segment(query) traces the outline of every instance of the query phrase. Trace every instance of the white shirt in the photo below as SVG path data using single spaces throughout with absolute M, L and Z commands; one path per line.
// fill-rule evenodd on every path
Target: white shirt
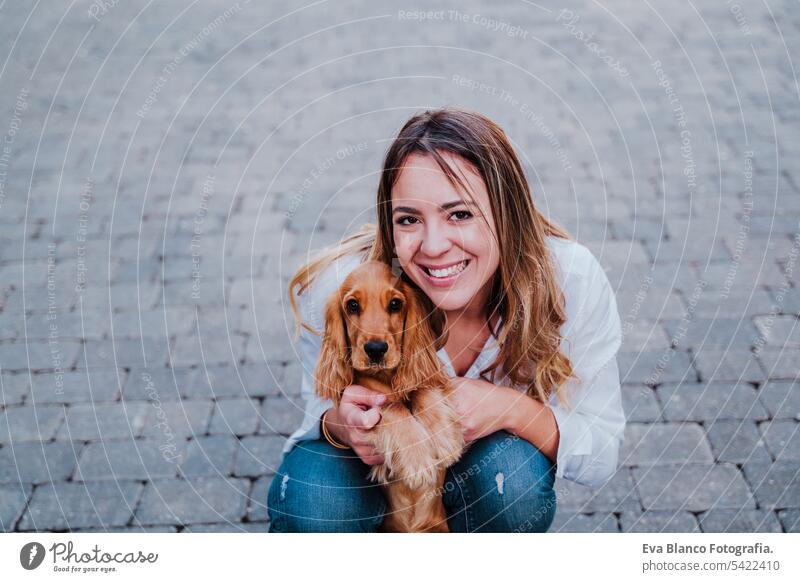
M 552 409 L 560 432 L 556 476 L 594 488 L 599 487 L 611 478 L 616 471 L 625 425 L 616 355 L 621 342 L 621 326 L 613 291 L 601 266 L 588 249 L 576 242 L 550 237 L 548 242 L 565 299 L 566 320 L 561 329 L 561 351 L 570 358 L 576 378 L 571 379 L 563 386 L 572 410 L 559 403 L 554 392 L 547 405 Z M 319 420 L 323 412 L 332 406 L 331 400 L 322 400 L 315 392 L 314 374 L 321 348 L 321 338 L 303 328 L 297 343 L 303 368 L 301 392 L 306 401 L 305 418 L 300 428 L 291 435 L 284 447 L 285 454 L 300 440 L 321 438 Z M 324 307 L 326 299 L 338 288 L 350 272 L 360 264 L 360 257 L 352 255 L 341 258 L 318 274 L 315 282 L 296 298 L 303 321 L 321 333 L 324 328 Z M 491 336 L 464 377 L 477 379 L 484 368 L 491 364 L 499 351 L 495 338 Z M 443 347 L 438 354 L 451 378 L 456 375 L 446 352 Z M 511 386 L 500 365 L 496 385 Z

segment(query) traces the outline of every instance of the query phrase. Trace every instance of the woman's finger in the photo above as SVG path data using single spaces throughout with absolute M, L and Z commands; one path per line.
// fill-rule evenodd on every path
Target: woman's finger
M 368 430 L 374 427 L 380 421 L 381 415 L 379 409 L 375 408 L 364 410 L 352 404 L 343 404 L 340 408 L 343 413 L 343 418 L 346 424 L 355 429 Z
M 384 404 L 386 400 L 386 395 L 380 392 L 356 384 L 352 384 L 346 388 L 343 394 L 343 401 L 346 400 L 355 404 L 371 408 L 380 406 Z

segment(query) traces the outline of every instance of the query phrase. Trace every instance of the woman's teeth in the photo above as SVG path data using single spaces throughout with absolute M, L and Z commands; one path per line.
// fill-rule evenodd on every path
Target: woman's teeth
M 466 266 L 469 261 L 465 260 L 460 263 L 444 269 L 432 269 L 425 267 L 426 272 L 430 275 L 434 277 L 440 278 L 444 278 L 452 276 L 462 271 Z

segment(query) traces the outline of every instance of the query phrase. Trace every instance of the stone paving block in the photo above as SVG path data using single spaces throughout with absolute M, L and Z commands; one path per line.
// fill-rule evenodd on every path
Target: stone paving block
M 221 289 L 217 286 L 212 287 L 210 286 L 201 288 L 201 292 L 195 295 L 193 289 L 194 281 L 178 280 L 176 281 L 168 281 L 163 284 L 162 297 L 159 306 L 163 305 L 172 306 L 180 306 L 212 310 L 214 309 L 223 310 L 225 303 L 225 296 Z
M 800 385 L 792 382 L 769 381 L 758 390 L 759 398 L 772 417 L 776 419 L 791 419 L 800 420 Z
M 784 531 L 788 533 L 800 533 L 800 510 L 784 510 L 779 512 L 779 517 Z
M 251 336 L 247 344 L 245 359 L 248 363 L 260 365 L 272 360 L 289 361 L 298 357 L 298 353 L 293 343 L 294 327 L 287 327 L 270 327 L 259 329 L 257 336 Z
M 248 521 L 257 522 L 269 521 L 267 507 L 267 502 L 268 492 L 274 476 L 264 476 L 257 479 L 253 485 L 247 509 L 247 517 Z
M 768 292 L 762 288 L 753 288 L 751 284 L 745 287 L 734 286 L 728 291 L 707 286 L 697 298 L 692 313 L 694 318 L 713 319 L 724 317 L 730 317 L 730 313 L 737 314 L 758 315 L 772 312 L 774 302 Z
M 9 406 L 22 403 L 28 395 L 30 391 L 30 376 L 28 372 L 15 373 L 17 374 L 5 373 L 0 374 L 0 405 Z
M 140 436 L 150 407 L 150 403 L 138 401 L 89 404 L 77 404 L 69 406 L 66 410 L 65 421 L 61 425 L 56 436 L 56 440 L 73 441 L 128 439 Z
M 119 397 L 121 385 L 125 383 L 126 373 L 122 370 L 115 369 L 89 370 L 84 369 L 70 372 L 39 374 L 33 376 L 31 401 L 37 406 L 44 403 L 67 403 L 106 402 L 115 400 Z
M 176 437 L 202 436 L 206 433 L 213 406 L 212 402 L 203 400 L 162 401 L 159 405 L 151 405 L 144 427 L 143 436 L 161 439 L 168 435 Z
M 252 435 L 258 431 L 261 403 L 254 399 L 237 398 L 220 400 L 216 401 L 209 429 L 210 434 Z
M 629 423 L 625 430 L 625 439 L 620 454 L 620 460 L 624 465 L 643 466 L 669 464 L 707 463 L 713 460 L 710 447 L 700 426 L 695 424 L 639 424 Z
M 800 422 L 789 420 L 778 420 L 760 423 L 759 428 L 770 452 L 775 459 L 781 461 L 800 461 Z
M 99 340 L 105 336 L 110 336 L 110 325 L 107 313 L 91 309 L 85 309 L 81 311 L 49 311 L 32 314 L 25 318 L 25 325 L 20 336 L 24 338 L 26 333 L 28 341 L 35 340 L 48 341 L 54 329 L 60 338 L 76 340 L 87 339 Z
M 164 339 L 175 336 L 182 336 L 194 329 L 195 311 L 189 308 L 169 306 L 165 309 L 143 310 L 130 310 L 113 313 L 113 338 L 118 339 L 136 339 L 144 337 L 151 339 Z
M 661 408 L 656 397 L 653 389 L 646 385 L 626 384 L 622 386 L 622 402 L 627 422 L 651 422 L 660 421 L 662 418 Z
M 548 531 L 555 533 L 615 533 L 620 531 L 617 519 L 613 514 L 605 513 L 597 513 L 589 515 L 579 514 L 575 513 L 563 512 L 557 509 L 555 517 Z
M 695 512 L 716 508 L 729 508 L 734 509 L 755 508 L 755 499 L 742 475 L 735 466 L 724 464 L 689 464 L 681 466 L 659 466 L 634 468 L 633 473 L 644 508 L 648 510 L 683 510 Z
M 302 376 L 302 368 L 299 362 L 290 362 L 283 368 L 283 376 L 279 384 L 279 393 L 284 396 L 290 398 L 301 394 Z
M 693 382 L 697 380 L 697 375 L 690 360 L 689 355 L 685 352 L 673 350 L 665 350 L 656 352 L 624 353 L 619 353 L 617 358 L 620 370 L 621 380 L 626 383 L 643 383 L 649 385 L 654 385 L 666 382 Z
M 18 311 L 13 312 L 8 309 L 4 309 L 5 297 L 2 287 L 0 287 L 0 342 L 6 342 L 10 343 L 24 336 L 25 318 L 24 314 Z
M 67 369 L 75 365 L 81 348 L 81 342 L 62 339 L 52 342 L 15 342 L 11 343 L 7 342 L 0 343 L 0 360 L 3 364 L 4 371 L 42 370 Z
M 33 488 L 31 484 L 0 484 L 0 532 L 8 532 L 12 531 L 16 522 L 25 510 Z
M 236 455 L 234 475 L 238 477 L 260 477 L 264 475 L 271 475 L 276 472 L 282 459 L 282 449 L 284 442 L 284 438 L 277 436 L 253 436 L 241 439 Z
M 78 528 L 72 531 L 84 533 L 178 533 L 178 526 L 149 526 L 145 527 L 139 526 L 128 526 L 126 527 L 104 527 Z
M 159 285 L 143 282 L 135 283 L 122 283 L 114 285 L 90 286 L 82 292 L 84 305 L 90 305 L 98 309 L 102 309 L 106 312 L 110 310 L 135 309 L 146 311 L 154 307 L 161 296 L 161 289 Z
M 153 403 L 178 400 L 189 395 L 191 384 L 197 370 L 180 368 L 133 368 L 128 375 L 127 380 L 123 388 L 123 399 L 127 401 L 134 401 L 145 400 Z
M 155 260 L 147 260 L 143 259 L 137 262 L 134 258 L 134 260 L 122 260 L 112 264 L 111 284 L 114 285 L 135 283 L 138 280 L 149 283 L 157 280 L 162 271 L 160 263 Z
M 261 410 L 260 434 L 272 434 L 276 433 L 284 435 L 289 435 L 300 426 L 304 416 L 304 407 L 300 401 L 291 401 L 281 397 L 279 398 L 265 398 Z
M 720 420 L 708 424 L 706 428 L 708 437 L 716 460 L 720 462 L 726 462 L 739 464 L 752 461 L 763 461 L 768 462 L 772 460 L 766 445 L 757 428 L 756 423 L 748 420 Z
M 756 509 L 752 510 L 722 509 L 713 509 L 699 515 L 698 519 L 703 532 L 726 533 L 748 533 L 752 532 L 765 533 L 781 533 L 782 529 L 776 515 L 773 511 Z
M 78 465 L 76 469 L 74 479 L 80 481 L 113 480 L 141 480 L 170 477 L 177 475 L 177 466 L 185 457 L 185 441 L 175 442 L 139 439 L 126 441 L 96 442 L 87 444 L 78 460 Z
M 164 338 L 151 338 L 145 337 L 134 339 L 116 339 L 112 342 L 106 341 L 87 341 L 84 346 L 84 351 L 78 359 L 77 368 L 111 368 L 118 367 L 131 368 L 162 367 L 166 365 L 168 354 L 168 341 Z
M 280 387 L 285 371 L 285 366 L 278 364 L 266 364 L 224 365 L 210 366 L 206 369 L 199 369 L 193 381 L 192 390 L 193 397 L 204 397 L 211 398 L 276 396 L 281 393 Z
M 239 521 L 245 513 L 250 485 L 247 480 L 210 477 L 187 480 L 155 480 L 147 484 L 136 514 L 136 522 L 143 525 L 170 524 L 225 523 L 232 521 Z
M 620 316 L 625 320 L 629 312 L 623 311 L 625 306 L 635 306 L 635 312 L 638 317 L 648 321 L 680 319 L 686 316 L 687 311 L 679 295 L 668 290 L 658 289 L 653 284 L 646 288 L 637 288 L 633 290 L 627 287 L 618 289 L 616 293 L 617 305 L 624 306 Z
M 50 442 L 48 443 L 27 443 L 6 445 L 0 451 L 0 483 L 44 483 L 50 481 L 60 481 L 68 479 L 72 473 L 82 446 L 80 443 L 62 443 Z
M 222 524 L 199 524 L 189 526 L 182 530 L 182 533 L 268 533 L 269 522 L 234 522 Z
M 770 296 L 775 305 L 779 307 L 779 312 L 785 314 L 798 316 L 800 313 L 800 287 L 789 288 L 789 289 L 779 287 L 769 289 Z
M 626 321 L 622 323 L 623 341 L 620 351 L 631 352 L 667 350 L 670 346 L 670 342 L 661 324 L 657 322 L 641 319 L 637 319 L 633 321 Z
M 618 513 L 624 510 L 631 510 L 638 511 L 642 509 L 629 468 L 623 467 L 617 471 L 613 477 L 605 484 L 592 492 L 591 496 L 579 509 L 579 513 L 609 512 Z M 560 497 L 557 502 L 561 504 Z
M 637 241 L 623 241 L 603 240 L 598 242 L 587 243 L 587 247 L 598 260 L 603 264 L 620 264 L 624 265 L 635 264 L 650 264 L 650 259 L 643 245 Z
M 35 489 L 28 509 L 19 524 L 19 530 L 26 531 L 68 530 L 75 528 L 98 526 L 122 526 L 129 523 L 144 485 L 134 482 L 118 481 L 116 482 L 66 482 L 50 483 L 39 486 Z
M 797 317 L 788 315 L 778 316 L 758 316 L 753 319 L 754 323 L 767 345 L 796 349 L 800 347 L 800 321 Z
M 590 500 L 593 496 L 593 492 L 591 488 L 579 484 L 559 477 L 554 481 L 554 489 L 556 493 L 558 509 L 567 512 L 580 513 L 582 509 Z
M 245 351 L 246 336 L 235 333 L 227 333 L 223 330 L 203 331 L 199 337 L 195 334 L 176 338 L 173 342 L 169 357 L 170 364 L 174 367 L 207 366 L 225 364 L 234 365 L 242 361 Z
M 739 383 L 750 382 L 763 382 L 767 377 L 759 365 L 755 355 L 748 351 L 738 350 L 727 350 L 723 351 L 704 348 L 695 354 L 694 362 L 700 374 L 701 382 L 735 382 Z
M 700 531 L 695 515 L 687 511 L 671 511 L 655 510 L 640 512 L 626 511 L 621 513 L 620 520 L 622 532 L 643 533 L 696 533 Z
M 7 310 L 17 312 L 41 312 L 51 309 L 68 309 L 76 303 L 77 294 L 72 288 L 56 285 L 49 288 L 46 281 L 46 266 L 46 262 L 34 261 L 26 262 L 24 284 L 20 276 L 16 276 L 7 270 L 3 271 L 10 276 L 4 278 L 4 287 L 0 289 L 7 298 L 3 307 Z M 21 263 L 10 266 L 23 266 Z
M 681 383 L 683 384 L 663 384 L 656 389 L 657 396 L 663 407 L 665 419 L 672 421 L 707 421 L 748 418 L 754 420 L 763 420 L 767 418 L 767 413 L 758 400 L 755 388 L 748 384 L 712 383 L 702 384 Z
M 725 350 L 730 349 L 749 350 L 760 337 L 751 323 L 745 319 L 727 319 L 720 317 L 713 319 L 706 319 L 697 317 L 688 321 L 674 320 L 665 321 L 664 326 L 674 346 L 696 350 L 701 348 L 706 349 L 712 348 Z
M 776 461 L 772 463 L 754 461 L 743 465 L 743 471 L 748 483 L 754 492 L 760 509 L 773 509 L 800 508 L 800 475 L 796 462 Z
M 687 240 L 656 241 L 652 240 L 645 242 L 645 246 L 654 263 L 658 265 L 665 263 L 681 263 L 714 261 L 714 262 L 730 260 L 730 254 L 720 240 L 714 241 L 706 245 L 699 245 Z
M 180 466 L 181 474 L 187 478 L 198 477 L 210 477 L 214 476 L 223 477 L 231 475 L 233 471 L 236 452 L 239 445 L 236 438 L 232 436 L 207 436 L 191 440 L 187 446 L 185 459 Z
M 722 287 L 733 272 L 733 284 L 739 286 L 747 285 L 751 289 L 755 284 L 764 285 L 780 285 L 785 282 L 785 276 L 781 271 L 777 263 L 770 260 L 762 261 L 757 258 L 753 260 L 741 260 L 735 264 L 728 262 L 721 264 L 711 264 L 705 267 L 702 273 L 703 277 L 709 282 L 710 286 Z
M 758 352 L 758 358 L 770 379 L 786 379 L 791 380 L 800 379 L 800 350 L 787 348 L 785 349 L 765 348 Z
M 626 294 L 635 298 L 641 291 L 644 300 L 642 306 L 648 302 L 648 297 L 652 301 L 650 288 L 672 290 L 681 292 L 688 297 L 696 287 L 701 279 L 696 273 L 685 265 L 675 264 L 664 264 L 656 268 L 638 265 L 626 269 L 624 275 L 621 269 L 610 268 L 605 270 L 615 289 L 626 289 Z M 677 320 L 686 312 L 684 306 L 678 301 Z M 671 319 L 668 314 L 662 313 L 660 318 L 666 320 Z M 658 305 L 657 313 L 661 313 L 662 300 Z M 677 298 L 673 293 L 669 301 Z M 617 302 L 620 306 L 631 305 Z M 639 316 L 644 318 L 644 314 Z
M 14 443 L 36 441 L 47 441 L 53 438 L 64 417 L 63 405 L 37 405 L 36 407 L 28 406 L 19 406 L 9 407 L 4 410 L 0 411 L 0 443 Z

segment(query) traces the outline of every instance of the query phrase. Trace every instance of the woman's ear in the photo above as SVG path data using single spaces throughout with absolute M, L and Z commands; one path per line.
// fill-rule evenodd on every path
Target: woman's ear
M 325 325 L 320 356 L 316 370 L 316 386 L 317 392 L 322 398 L 331 399 L 338 407 L 344 389 L 352 383 L 353 378 L 351 357 L 345 322 L 341 307 L 339 290 L 327 300 L 325 310 Z
M 403 337 L 401 360 L 393 379 L 393 392 L 403 398 L 415 390 L 422 387 L 439 387 L 445 385 L 449 380 L 442 367 L 437 354 L 439 339 L 434 333 L 433 322 L 428 312 L 424 307 L 424 301 L 419 296 L 417 291 L 406 285 L 405 292 L 407 308 Z

